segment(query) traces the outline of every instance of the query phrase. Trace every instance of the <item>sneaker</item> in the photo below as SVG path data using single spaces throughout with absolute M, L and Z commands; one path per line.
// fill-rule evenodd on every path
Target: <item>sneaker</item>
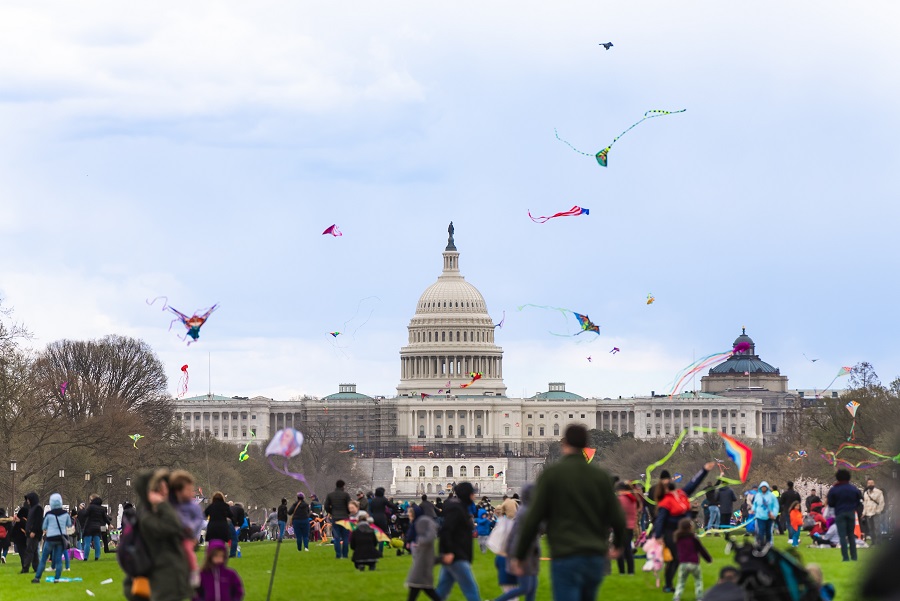
M 305 552 L 309 552 L 309 548 L 305 548 L 304 550 Z
M 6 557 L 4 556 L 0 556 L 0 563 L 5 564 L 6 564 Z
M 40 579 L 38 578 L 33 578 L 31 582 L 34 584 L 36 584 L 40 583 Z

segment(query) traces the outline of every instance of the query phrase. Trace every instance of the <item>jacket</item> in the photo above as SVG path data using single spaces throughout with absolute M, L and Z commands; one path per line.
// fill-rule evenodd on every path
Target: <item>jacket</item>
M 411 588 L 434 588 L 435 547 L 434 542 L 438 535 L 438 528 L 436 520 L 424 514 L 415 520 L 416 541 L 411 545 L 412 563 L 406 581 L 406 585 Z
M 863 514 L 865 517 L 869 517 L 881 514 L 885 507 L 883 492 L 877 488 L 871 489 L 873 490 L 866 489 L 863 495 L 863 506 L 864 504 Z
M 286 504 L 280 504 L 277 509 L 277 520 L 280 522 L 286 522 L 288 519 L 288 508 Z
M 712 562 L 711 556 L 696 536 L 692 535 L 682 537 L 676 541 L 677 555 L 679 563 L 686 563 L 699 564 L 700 555 L 708 563 Z
M 358 506 L 361 511 L 368 511 L 368 507 L 369 501 L 366 496 L 358 496 L 356 500 Z
M 476 519 L 476 527 L 478 536 L 486 536 L 490 535 L 492 527 L 492 522 L 488 516 L 488 512 L 484 509 L 478 509 L 478 516 Z
M 29 508 L 27 520 L 25 527 L 26 536 L 33 533 L 38 540 L 42 536 L 43 526 L 43 508 L 40 503 L 38 495 L 34 492 L 30 492 L 25 497 L 29 504 Z
M 670 501 L 674 496 L 671 492 L 665 494 L 658 503 L 657 512 L 653 527 L 653 534 L 654 538 L 662 538 L 666 530 L 673 532 L 677 527 L 678 523 L 685 514 L 674 515 L 670 509 Z M 702 467 L 681 490 L 685 496 L 690 497 L 697 489 L 708 472 Z
M 378 543 L 376 533 L 368 523 L 362 523 L 350 534 L 350 548 L 354 551 L 351 560 L 355 563 L 373 563 L 377 562 L 378 556 Z
M 304 500 L 298 499 L 292 506 L 289 511 L 292 516 L 292 521 L 308 521 L 309 517 L 309 504 Z
M 436 513 L 434 504 L 430 501 L 421 501 L 420 505 L 422 508 L 425 515 L 432 518 L 436 518 Z
M 324 504 L 324 511 L 330 514 L 335 521 L 344 520 L 349 519 L 349 509 L 348 505 L 350 500 L 350 495 L 342 487 L 328 494 Z
M 729 518 L 734 510 L 734 504 L 737 500 L 737 496 L 731 488 L 726 486 L 718 490 L 718 503 L 723 517 L 728 516 Z
M 541 522 L 545 522 L 551 554 L 554 559 L 578 555 L 605 555 L 608 550 L 610 529 L 613 533 L 613 545 L 619 549 L 623 544 L 625 527 L 624 514 L 615 494 L 610 476 L 596 464 L 588 464 L 581 452 L 565 456 L 557 462 L 545 468 L 537 480 L 532 501 L 523 523 L 521 537 L 516 547 L 515 557 L 523 561 L 530 551 L 532 541 L 537 537 Z
M 827 495 L 827 505 L 834 509 L 835 515 L 840 515 L 846 513 L 856 513 L 863 501 L 863 497 L 858 488 L 849 482 L 839 482 L 830 489 Z
M 50 496 L 50 511 L 44 515 L 42 530 L 46 532 L 47 540 L 54 541 L 61 541 L 62 537 L 66 535 L 66 528 L 72 525 L 71 515 L 62 507 L 62 498 L 60 494 L 55 493 Z
M 396 506 L 383 496 L 375 496 L 368 502 L 368 513 L 373 519 L 375 524 L 384 530 L 387 530 L 388 524 L 388 519 L 386 510 L 389 508 L 396 513 L 397 509 Z
M 240 577 L 235 570 L 227 567 L 227 552 L 225 562 L 221 567 L 214 566 L 200 571 L 200 586 L 194 597 L 194 601 L 241 601 L 244 597 L 244 588 Z M 224 544 L 218 548 L 225 549 Z
M 508 533 L 507 544 L 505 551 L 507 557 L 511 557 L 520 542 L 521 527 L 525 520 L 525 517 L 530 509 L 526 504 L 520 507 Z M 541 555 L 540 544 L 540 537 L 536 536 L 531 542 L 528 552 L 521 564 L 521 566 L 525 575 L 538 576 L 540 569 L 540 559 Z
M 464 561 L 471 562 L 473 557 L 473 522 L 471 514 L 468 509 L 468 504 L 464 505 L 460 500 L 455 498 L 444 504 L 443 517 L 443 523 L 439 535 L 439 548 L 441 554 L 454 553 L 454 561 Z
M 703 596 L 703 601 L 745 601 L 749 598 L 746 590 L 738 584 L 731 582 L 721 582 L 710 588 Z
M 626 529 L 635 530 L 637 525 L 637 514 L 639 505 L 639 501 L 633 493 L 629 492 L 623 492 L 617 495 L 625 517 Z
M 789 488 L 783 492 L 779 498 L 781 513 L 787 513 L 791 505 L 795 502 L 799 502 L 802 500 L 800 494 L 792 488 Z
M 794 530 L 801 530 L 803 522 L 803 516 L 802 512 L 799 507 L 798 507 L 791 511 L 789 516 L 791 528 Z
M 102 532 L 102 526 L 108 526 L 106 509 L 102 505 L 102 499 L 97 497 L 90 501 L 86 508 L 85 517 L 84 536 L 100 536 Z
M 237 503 L 231 507 L 232 519 L 233 526 L 236 528 L 242 528 L 246 517 L 246 513 L 242 505 Z
M 772 493 L 768 484 L 766 481 L 762 481 L 759 486 L 757 493 L 753 498 L 752 505 L 750 511 L 758 520 L 768 520 L 778 516 L 780 512 L 780 508 L 778 498 Z M 761 489 L 764 487 L 768 489 L 764 494 Z

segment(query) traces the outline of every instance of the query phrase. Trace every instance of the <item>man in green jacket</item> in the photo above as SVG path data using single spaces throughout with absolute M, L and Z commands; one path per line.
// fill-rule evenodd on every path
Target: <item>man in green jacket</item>
M 615 494 L 611 477 L 597 466 L 588 464 L 582 452 L 587 444 L 587 429 L 580 425 L 569 425 L 561 442 L 562 460 L 544 469 L 537 481 L 534 501 L 522 527 L 514 558 L 510 564 L 512 573 L 521 573 L 520 563 L 526 556 L 532 542 L 538 534 L 540 523 L 545 522 L 552 559 L 551 570 L 554 601 L 580 601 L 596 598 L 597 592 L 607 571 L 607 555 L 613 559 L 617 557 L 623 543 L 626 524 L 623 511 Z M 613 534 L 613 549 L 609 549 L 608 542 L 611 530 Z

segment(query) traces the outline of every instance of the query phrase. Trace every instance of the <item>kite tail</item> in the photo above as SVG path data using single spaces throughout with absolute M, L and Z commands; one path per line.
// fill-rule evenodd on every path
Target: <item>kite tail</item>
M 153 306 L 157 300 L 161 299 L 165 299 L 164 300 L 163 306 L 161 310 L 164 311 L 168 308 L 168 303 L 167 305 L 168 300 L 166 296 L 158 296 L 151 301 L 145 299 L 146 304 Z
M 854 434 L 855 428 L 855 419 L 854 417 L 853 422 L 851 428 L 850 435 L 846 441 L 855 440 L 855 432 Z
M 528 215 L 531 219 L 533 222 L 541 224 L 541 223 L 545 223 L 549 221 L 550 217 L 543 217 L 545 216 L 535 218 L 530 212 L 530 210 L 528 210 Z
M 304 483 L 309 487 L 309 485 L 304 476 L 300 473 L 291 472 L 288 467 L 288 462 L 287 458 L 284 458 L 283 468 L 277 467 L 271 457 L 269 457 L 269 462 L 272 467 L 277 471 L 281 473 Z
M 674 454 L 684 439 L 688 432 L 685 428 L 676 439 L 673 444 L 670 450 L 663 458 L 647 467 L 645 474 L 644 490 L 649 491 L 651 483 L 651 473 L 656 469 L 660 467 L 668 461 Z M 657 504 L 648 498 L 646 501 L 652 504 Z
M 559 137 L 558 132 L 555 127 L 554 129 L 555 135 L 558 140 L 562 142 L 568 146 L 573 150 L 578 153 L 589 157 L 593 157 L 596 155 L 593 153 L 588 153 L 581 151 L 576 148 L 569 142 Z M 543 223 L 542 221 L 537 223 Z

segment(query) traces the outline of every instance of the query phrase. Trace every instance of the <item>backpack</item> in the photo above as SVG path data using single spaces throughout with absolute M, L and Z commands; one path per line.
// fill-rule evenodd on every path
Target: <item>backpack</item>
M 772 547 L 764 549 L 752 544 L 738 545 L 735 538 L 728 536 L 729 545 L 734 548 L 735 562 L 740 571 L 739 585 L 745 590 L 750 601 L 817 601 L 821 599 L 818 588 L 802 565 L 793 557 Z
M 670 517 L 674 518 L 686 515 L 691 509 L 691 501 L 685 492 L 681 489 L 676 489 L 665 496 L 659 504 L 659 507 L 668 509 Z
M 802 530 L 810 530 L 814 528 L 816 524 L 816 520 L 814 519 L 812 515 L 807 514 L 803 519 L 802 526 Z
M 0 525 L 0 540 L 6 539 L 8 532 L 6 528 L 6 527 L 1 524 Z
M 122 523 L 122 529 L 116 549 L 117 560 L 124 573 L 133 578 L 148 576 L 152 569 L 153 562 L 146 545 L 141 535 L 139 518 L 135 517 L 130 518 L 126 517 Z

